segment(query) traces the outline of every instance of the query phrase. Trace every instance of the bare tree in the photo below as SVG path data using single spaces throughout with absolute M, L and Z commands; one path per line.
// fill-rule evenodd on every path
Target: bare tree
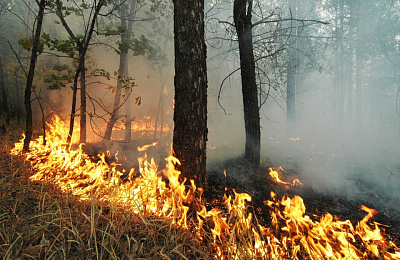
M 33 131 L 33 127 L 31 99 L 32 88 L 35 71 L 36 63 L 40 41 L 41 32 L 43 23 L 44 13 L 46 4 L 46 0 L 41 0 L 38 3 L 39 11 L 37 17 L 36 29 L 34 35 L 29 68 L 27 79 L 24 102 L 26 111 L 26 126 L 24 143 L 23 150 L 27 153 L 29 150 L 29 145 L 32 137 Z
M 261 135 L 257 85 L 256 81 L 255 64 L 253 49 L 252 34 L 252 14 L 253 0 L 234 0 L 233 14 L 234 22 L 239 42 L 240 64 L 242 83 L 242 91 L 244 115 L 246 139 L 245 148 L 245 158 L 258 167 L 260 160 L 260 141 Z

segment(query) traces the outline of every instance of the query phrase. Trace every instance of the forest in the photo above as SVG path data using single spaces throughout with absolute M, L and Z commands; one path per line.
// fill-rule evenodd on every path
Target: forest
M 0 256 L 4 259 L 362 259 L 400 259 L 400 1 L 396 0 L 125 0 L 0 0 Z

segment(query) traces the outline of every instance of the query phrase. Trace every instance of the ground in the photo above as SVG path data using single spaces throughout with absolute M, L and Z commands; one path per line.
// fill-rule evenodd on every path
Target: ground
M 41 183 L 31 183 L 28 178 L 33 170 L 22 156 L 11 156 L 10 151 L 14 142 L 19 140 L 19 131 L 2 136 L 0 151 L 0 196 L 0 255 L 6 259 L 61 259 L 66 257 L 70 259 L 80 259 L 85 258 L 94 259 L 111 254 L 116 258 L 127 259 L 210 259 L 211 246 L 201 242 L 182 230 L 172 228 L 172 224 L 168 220 L 155 218 L 143 218 L 93 202 L 83 203 L 60 192 L 57 188 Z M 233 195 L 233 189 L 238 193 L 246 192 L 252 196 L 252 201 L 248 203 L 248 210 L 254 214 L 258 222 L 265 226 L 270 225 L 270 213 L 265 201 L 270 199 L 271 191 L 276 192 L 278 199 L 286 194 L 290 197 L 298 195 L 303 198 L 307 215 L 316 220 L 328 212 L 342 220 L 349 219 L 354 225 L 367 214 L 359 208 L 363 204 L 380 211 L 372 220 L 383 224 L 380 229 L 385 229 L 387 238 L 396 244 L 400 245 L 400 207 L 394 203 L 386 203 L 387 199 L 373 188 L 373 184 L 360 181 L 358 189 L 364 192 L 363 196 L 356 198 L 324 194 L 313 190 L 306 185 L 293 187 L 275 183 L 268 174 L 269 162 L 264 162 L 260 168 L 254 168 L 245 160 L 239 157 L 213 163 L 208 166 L 208 189 L 203 197 L 208 208 L 221 207 L 224 194 Z M 115 151 L 119 150 L 119 167 L 138 167 L 136 160 L 130 159 L 144 156 L 144 152 L 137 152 L 136 147 L 149 143 L 148 140 L 120 146 L 96 143 L 87 145 L 83 148 L 96 160 L 96 155 L 109 149 L 108 163 L 115 162 Z M 149 148 L 149 156 L 156 155 L 156 162 L 162 166 L 169 146 L 167 142 L 162 142 L 159 146 Z M 295 170 L 286 171 L 285 180 L 291 180 L 297 177 Z

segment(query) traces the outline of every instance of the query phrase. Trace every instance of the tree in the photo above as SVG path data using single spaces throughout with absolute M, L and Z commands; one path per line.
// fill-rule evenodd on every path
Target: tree
M 286 100 L 287 108 L 287 118 L 286 116 L 287 126 L 286 133 L 288 137 L 294 137 L 296 133 L 296 97 L 297 75 L 297 69 L 298 63 L 297 56 L 297 40 L 296 38 L 298 34 L 297 30 L 298 30 L 297 26 L 293 26 L 293 21 L 291 21 L 290 31 L 288 39 L 289 47 L 288 45 L 287 76 Z M 297 0 L 289 0 L 289 6 L 292 18 L 297 18 Z
M 186 1 L 174 0 L 174 36 L 175 58 L 175 79 L 174 77 L 175 91 L 174 128 L 173 133 L 173 150 L 175 157 L 182 163 L 176 167 L 181 171 L 181 178 L 186 178 L 189 185 L 189 179 L 193 179 L 198 187 L 206 188 L 206 159 L 207 123 L 207 85 L 206 58 L 206 48 L 204 36 L 204 0 L 196 0 Z
M 31 99 L 32 88 L 35 71 L 36 63 L 40 41 L 41 32 L 43 23 L 44 13 L 46 2 L 46 0 L 41 0 L 38 3 L 39 11 L 37 17 L 37 21 L 36 28 L 32 44 L 32 49 L 31 53 L 30 64 L 26 85 L 24 101 L 26 112 L 26 126 L 24 143 L 23 150 L 27 152 L 29 151 L 29 145 L 32 137 L 33 131 L 33 125 Z
M 257 85 L 256 81 L 255 66 L 252 37 L 252 12 L 253 0 L 234 0 L 233 14 L 234 22 L 239 42 L 240 64 L 242 83 L 242 91 L 244 115 L 246 139 L 245 148 L 245 158 L 258 167 L 260 160 L 260 141 L 261 135 Z
M 79 7 L 75 9 L 64 6 L 60 0 L 56 0 L 56 13 L 69 36 L 75 44 L 78 51 L 78 63 L 74 77 L 73 90 L 73 96 L 70 119 L 69 133 L 67 138 L 67 142 L 70 143 L 72 137 L 74 125 L 74 121 L 76 114 L 76 102 L 78 87 L 78 81 L 80 78 L 80 91 L 81 95 L 80 114 L 80 143 L 86 142 L 86 92 L 85 75 L 86 71 L 85 62 L 86 54 L 94 31 L 98 16 L 103 6 L 107 4 L 105 0 L 95 1 L 91 9 L 90 16 L 88 20 L 88 26 L 84 28 L 84 35 L 75 34 L 70 27 L 64 17 L 71 14 L 71 10 L 82 12 L 82 8 L 88 7 L 86 2 L 82 2 Z
M 129 7 L 126 0 L 121 0 L 121 27 L 123 31 L 120 35 L 121 41 L 119 50 L 120 54 L 120 60 L 118 74 L 118 80 L 116 89 L 115 94 L 114 105 L 110 120 L 107 122 L 104 140 L 111 140 L 111 136 L 113 127 L 119 118 L 119 112 L 121 105 L 121 95 L 124 78 L 129 77 L 128 70 L 128 52 L 130 47 L 131 41 L 131 37 L 133 25 L 134 20 L 133 19 L 134 13 L 136 9 L 136 0 L 131 0 Z M 126 119 L 127 123 L 127 133 L 129 130 L 129 135 L 125 138 L 130 140 L 131 125 L 130 123 L 131 119 L 127 117 Z
M 8 125 L 10 122 L 10 116 L 9 105 L 7 99 L 7 95 L 5 85 L 5 84 L 4 65 L 1 57 L 0 60 L 0 84 L 2 99 L 2 110 L 1 114 L 3 114 L 4 112 L 6 119 L 6 124 Z

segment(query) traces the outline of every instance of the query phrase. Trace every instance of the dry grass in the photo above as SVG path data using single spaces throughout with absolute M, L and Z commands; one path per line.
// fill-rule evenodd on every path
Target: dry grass
M 0 256 L 4 259 L 210 259 L 211 255 L 205 244 L 193 238 L 190 232 L 175 228 L 170 220 L 151 217 L 139 217 L 129 212 L 107 205 L 103 205 L 96 201 L 82 202 L 68 194 L 62 194 L 54 187 L 47 184 L 30 182 L 28 177 L 33 173 L 29 163 L 21 156 L 12 156 L 9 152 L 15 141 L 20 138 L 20 127 L 8 127 L 14 130 L 1 137 L 0 146 Z

